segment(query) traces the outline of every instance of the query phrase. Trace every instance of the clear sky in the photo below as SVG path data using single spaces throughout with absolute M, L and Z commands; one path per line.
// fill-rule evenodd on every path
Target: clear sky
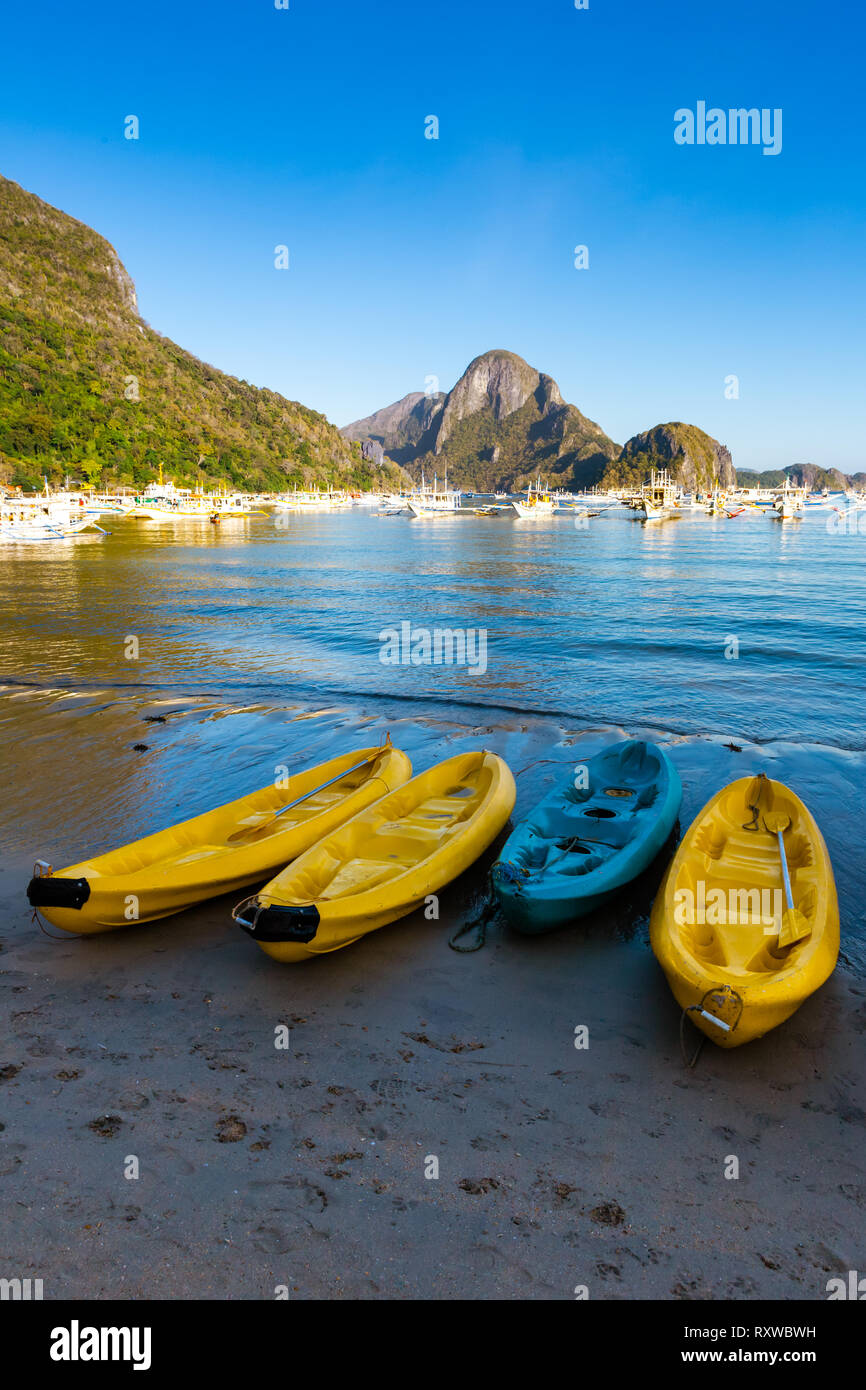
M 0 172 L 97 229 L 113 243 L 137 284 L 141 313 L 155 328 L 221 369 L 296 398 L 343 424 L 424 387 L 430 376 L 448 390 L 473 356 L 491 347 L 509 348 L 558 380 L 564 395 L 619 442 L 661 421 L 693 422 L 728 444 L 738 466 L 764 468 L 806 461 L 853 470 L 865 468 L 864 309 L 866 305 L 863 57 L 866 17 L 852 0 L 592 0 L 580 10 L 569 0 L 293 0 L 282 10 L 271 0 L 142 0 L 136 4 L 43 0 L 4 11 L 4 78 L 0 92 Z M 676 144 L 674 112 L 700 103 L 783 111 L 781 154 L 765 156 L 761 146 Z M 289 270 L 274 268 L 274 247 L 289 246 Z M 124 139 L 126 116 L 139 117 L 140 139 Z M 439 140 L 425 139 L 425 117 L 438 116 Z M 576 245 L 588 246 L 589 268 L 574 268 Z M 725 399 L 727 376 L 739 378 L 739 399 Z

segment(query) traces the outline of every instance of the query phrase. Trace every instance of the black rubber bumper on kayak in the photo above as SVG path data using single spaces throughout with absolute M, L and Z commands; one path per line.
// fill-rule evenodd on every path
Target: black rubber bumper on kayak
M 58 907 L 79 910 L 89 900 L 91 889 L 87 878 L 73 879 L 52 876 L 32 877 L 27 889 L 27 898 L 33 907 Z
M 254 909 L 251 921 L 236 918 L 243 930 L 257 941 L 274 943 L 287 942 L 307 943 L 315 937 L 320 921 L 320 915 L 315 905 L 293 906 L 274 905 Z

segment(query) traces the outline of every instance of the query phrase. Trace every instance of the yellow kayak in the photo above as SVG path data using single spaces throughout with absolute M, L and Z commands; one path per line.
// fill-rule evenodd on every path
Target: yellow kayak
M 504 760 L 489 751 L 460 754 L 429 769 L 362 812 L 308 850 L 253 897 L 238 905 L 233 916 L 270 957 L 282 962 L 300 962 L 350 945 L 361 937 L 417 909 L 473 863 L 492 842 L 509 819 L 516 796 L 514 778 Z
M 837 894 L 829 855 L 819 829 L 804 803 L 784 784 L 762 776 L 734 781 L 709 801 L 684 836 L 652 907 L 650 941 L 678 1003 L 700 1030 L 722 1047 L 734 1047 L 759 1037 L 786 1020 L 833 973 L 840 943 Z M 787 916 L 782 863 L 777 836 L 767 825 L 780 820 L 796 918 L 803 935 L 791 945 L 780 945 L 781 923 Z
M 412 773 L 410 759 L 388 742 L 383 746 L 356 750 L 292 776 L 285 787 L 272 784 L 218 808 L 107 853 L 54 873 L 45 864 L 27 889 L 30 902 L 55 926 L 79 934 L 100 933 L 174 914 L 202 900 L 261 881 L 384 794 L 405 783 Z M 288 803 L 293 809 L 274 817 Z

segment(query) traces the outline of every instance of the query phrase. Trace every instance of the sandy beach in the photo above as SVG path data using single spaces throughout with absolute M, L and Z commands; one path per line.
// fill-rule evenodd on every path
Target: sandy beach
M 278 967 L 235 927 L 224 897 L 161 923 L 97 937 L 50 940 L 32 922 L 24 891 L 32 864 L 22 856 L 3 867 L 1 985 L 6 1026 L 0 1061 L 0 1243 L 8 1272 L 43 1279 L 45 1298 L 272 1299 L 281 1285 L 295 1298 L 572 1299 L 581 1285 L 592 1299 L 824 1299 L 828 1278 L 862 1267 L 866 1188 L 861 1167 L 866 1094 L 862 1065 L 866 994 L 857 956 L 846 956 L 845 924 L 854 910 L 860 792 L 856 759 L 827 749 L 821 795 L 811 798 L 838 867 L 844 956 L 829 982 L 792 1020 L 760 1041 L 728 1053 L 706 1044 L 693 1070 L 682 1064 L 678 1010 L 648 945 L 647 914 L 663 865 L 658 864 L 606 913 L 546 938 L 524 939 L 492 917 L 483 949 L 464 955 L 448 949 L 448 937 L 484 905 L 486 858 L 442 895 L 439 922 L 410 917 L 339 953 L 298 967 Z M 448 751 L 484 744 L 504 754 L 521 775 L 516 817 L 563 772 L 534 759 L 567 760 L 634 730 L 579 731 L 513 722 L 448 729 Z M 762 766 L 802 787 L 816 754 L 790 745 L 732 752 L 717 740 L 671 740 L 666 745 L 684 778 L 683 826 L 722 781 Z M 419 769 L 442 755 L 443 727 L 407 719 L 391 729 Z M 281 1024 L 290 1028 L 288 1049 L 274 1046 Z M 724 1177 L 731 1154 L 739 1159 L 739 1179 Z M 589 1029 L 588 1049 L 573 1045 L 580 1025 Z M 828 820 L 831 802 L 846 812 Z

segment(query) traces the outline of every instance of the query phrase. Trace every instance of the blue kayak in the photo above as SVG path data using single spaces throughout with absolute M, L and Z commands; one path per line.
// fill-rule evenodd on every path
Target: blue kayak
M 626 739 L 579 765 L 573 781 L 549 794 L 511 834 L 492 870 L 492 882 L 508 922 L 526 934 L 539 934 L 564 925 L 594 909 L 643 872 L 668 840 L 678 818 L 682 795 L 680 779 L 670 759 L 654 743 Z

